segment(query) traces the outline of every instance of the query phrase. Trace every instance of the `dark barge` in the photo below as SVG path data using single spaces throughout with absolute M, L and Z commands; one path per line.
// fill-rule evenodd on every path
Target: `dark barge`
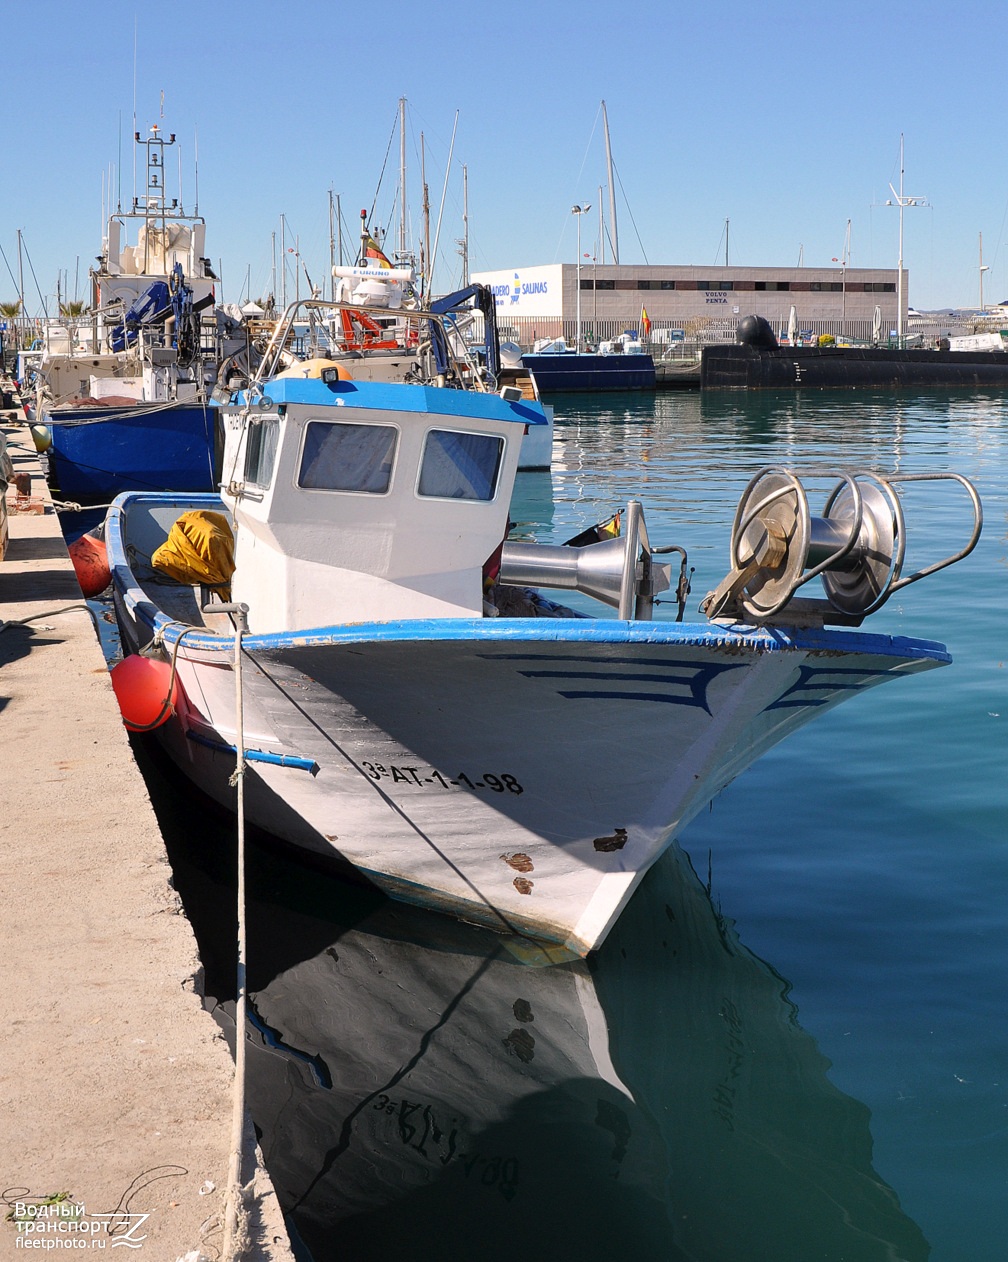
M 780 346 L 767 320 L 749 315 L 739 322 L 736 343 L 705 346 L 701 352 L 700 389 L 810 389 L 1008 386 L 1008 353 L 996 351 L 953 351 L 946 349 L 905 349 L 884 347 Z

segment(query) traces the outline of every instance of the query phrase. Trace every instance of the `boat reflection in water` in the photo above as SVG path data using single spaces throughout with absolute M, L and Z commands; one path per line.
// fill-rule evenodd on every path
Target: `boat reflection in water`
M 540 948 L 405 906 L 284 860 L 270 847 L 251 846 L 248 878 L 248 1108 L 293 1235 L 315 1259 L 528 1259 L 846 1259 L 925 1259 L 930 1247 L 873 1167 L 869 1110 L 829 1083 L 829 1063 L 799 1025 L 786 981 L 745 949 L 676 845 L 656 864 L 600 952 L 590 959 L 548 964 Z M 207 969 L 208 998 L 230 1039 L 234 1033 L 233 924 L 221 923 L 232 875 L 219 869 L 223 847 L 172 842 L 176 880 L 196 930 Z

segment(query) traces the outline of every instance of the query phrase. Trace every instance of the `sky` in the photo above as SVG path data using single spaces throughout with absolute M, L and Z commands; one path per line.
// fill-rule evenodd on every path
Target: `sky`
M 406 182 L 409 244 L 420 246 L 424 179 L 436 252 L 431 288 L 442 293 L 460 284 L 465 172 L 470 272 L 576 261 L 576 204 L 592 206 L 581 220 L 581 252 L 599 258 L 599 189 L 609 218 L 601 100 L 606 103 L 615 174 L 620 263 L 718 265 L 747 266 L 897 266 L 901 136 L 904 174 L 903 255 L 910 305 L 922 310 L 979 306 L 982 261 L 985 304 L 1008 298 L 1008 171 L 1001 137 L 1008 0 L 899 0 L 797 5 L 776 0 L 653 0 L 645 6 L 597 0 L 351 4 L 336 0 L 202 0 L 155 7 L 116 0 L 2 0 L 4 174 L 0 186 L 0 302 L 15 300 L 22 275 L 28 315 L 55 311 L 55 295 L 86 298 L 88 269 L 100 251 L 105 207 L 134 196 L 133 127 L 176 132 L 167 188 L 203 215 L 220 301 L 235 302 L 281 290 L 281 251 L 288 249 L 287 292 L 325 282 L 330 258 L 330 195 L 341 209 L 347 251 L 359 230 L 362 207 L 398 242 L 399 100 L 406 100 Z

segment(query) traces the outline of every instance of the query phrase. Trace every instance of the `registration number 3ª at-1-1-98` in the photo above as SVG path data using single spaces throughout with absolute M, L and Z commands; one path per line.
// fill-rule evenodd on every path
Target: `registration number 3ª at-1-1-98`
M 436 769 L 405 765 L 388 765 L 363 761 L 360 765 L 371 780 L 378 781 L 386 779 L 396 783 L 447 789 L 459 788 L 472 791 L 488 790 L 498 793 L 509 792 L 516 795 L 523 793 L 523 786 L 509 773 L 498 774 L 483 772 L 479 778 L 474 779 L 462 771 L 448 778 Z

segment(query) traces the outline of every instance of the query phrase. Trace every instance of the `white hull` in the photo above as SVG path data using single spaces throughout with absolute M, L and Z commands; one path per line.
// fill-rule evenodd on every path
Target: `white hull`
M 598 947 L 644 874 L 681 828 L 719 789 L 779 740 L 825 708 L 885 679 L 946 660 L 940 651 L 922 652 L 919 643 L 847 634 L 789 639 L 778 632 L 741 634 L 710 626 L 514 619 L 360 625 L 297 635 L 249 636 L 243 677 L 244 741 L 250 760 L 245 789 L 246 818 L 276 836 L 348 864 L 391 896 L 505 931 L 555 941 L 581 956 Z M 178 676 L 186 702 L 161 733 L 174 759 L 216 800 L 234 806 L 235 689 L 232 640 L 189 634 L 178 652 Z M 128 596 L 118 604 L 126 645 L 132 649 L 150 639 L 150 629 Z

